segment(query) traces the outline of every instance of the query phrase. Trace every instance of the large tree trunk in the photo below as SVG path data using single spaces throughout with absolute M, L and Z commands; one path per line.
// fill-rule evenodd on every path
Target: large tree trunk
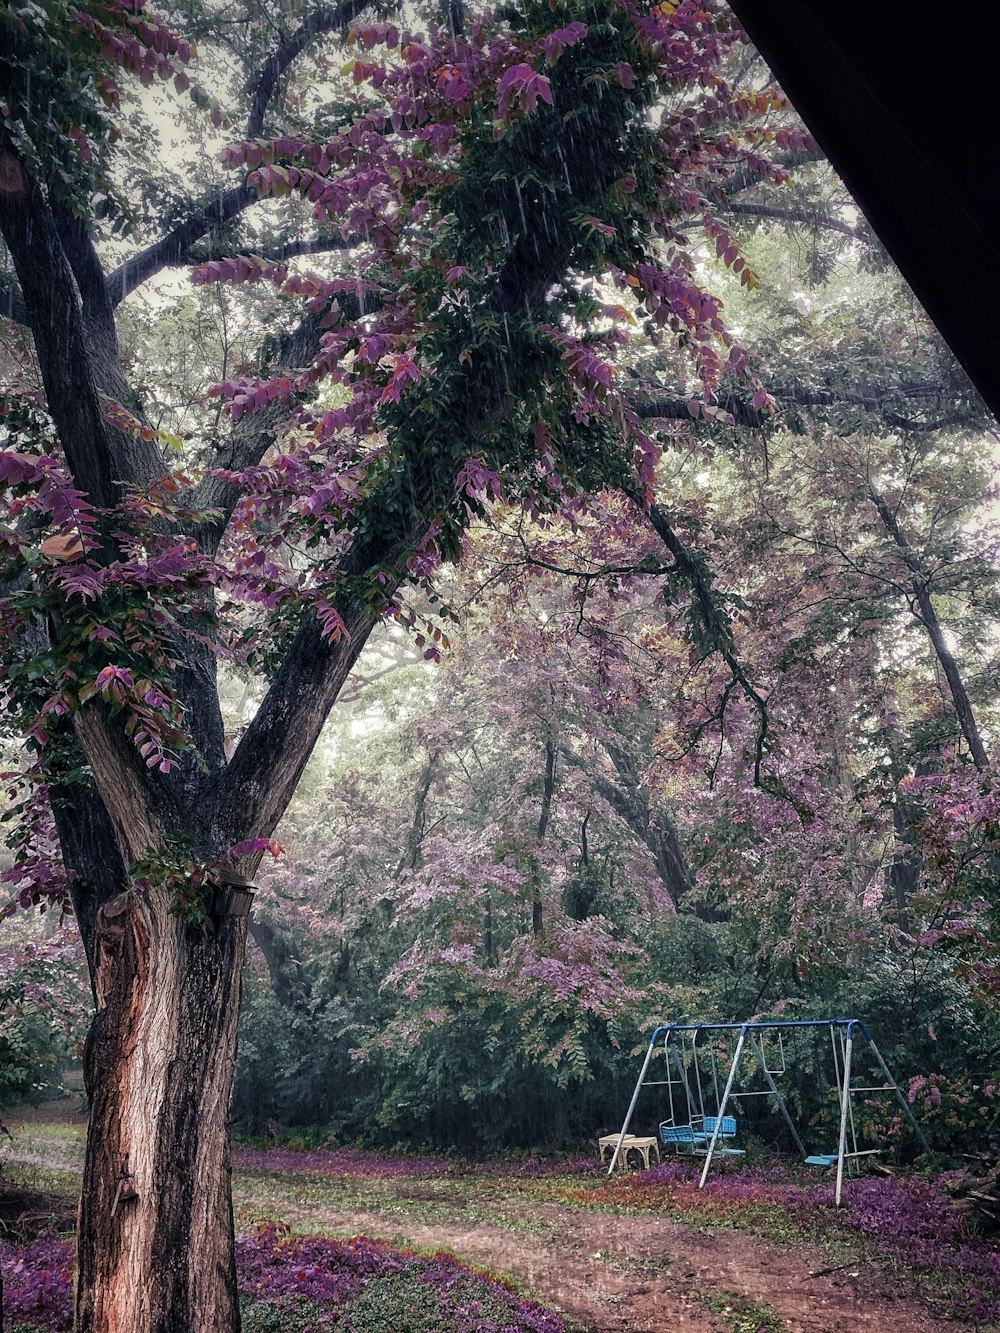
M 230 1180 L 229 1123 L 246 921 L 229 915 L 194 926 L 170 913 L 165 891 L 143 895 L 126 894 L 106 904 L 98 918 L 95 988 L 99 1007 L 87 1045 L 84 1075 L 91 1108 L 80 1213 L 76 1322 L 77 1333 L 232 1333 L 239 1328 Z
M 82 819 L 67 808 L 57 814 L 66 862 L 78 874 L 72 892 L 87 945 L 98 1011 L 85 1059 L 91 1114 L 79 1232 L 78 1333 L 235 1333 L 238 1327 L 227 1135 L 246 924 L 229 919 L 196 927 L 171 916 L 167 891 L 122 896 L 128 867 L 167 846 L 170 832 L 190 837 L 193 857 L 211 863 L 246 840 L 268 838 L 287 807 L 310 753 L 372 626 L 389 603 L 423 537 L 445 519 L 451 528 L 462 468 L 519 403 L 525 406 L 510 428 L 522 433 L 542 400 L 534 365 L 495 350 L 496 388 L 483 395 L 481 371 L 448 391 L 465 414 L 465 439 L 446 440 L 438 420 L 400 429 L 392 467 L 357 513 L 354 540 L 337 565 L 337 605 L 347 632 L 335 641 L 307 609 L 287 644 L 267 696 L 226 764 L 210 633 L 197 617 L 212 610 L 207 592 L 177 639 L 172 684 L 191 742 L 172 771 L 145 766 L 117 717 L 94 701 L 75 712 L 72 723 L 100 798 Z M 105 401 L 128 402 L 113 323 L 113 304 L 168 262 L 191 259 L 191 246 L 243 210 L 255 194 L 244 182 L 220 195 L 217 208 L 196 210 L 106 281 L 94 243 L 71 210 L 50 207 L 50 196 L 6 133 L 0 135 L 0 228 L 16 269 L 49 409 L 74 485 L 108 520 L 108 536 L 94 559 L 109 566 L 118 560 L 117 534 L 134 523 L 121 498 L 164 472 L 159 439 L 108 424 Z M 206 441 L 209 476 L 195 488 L 190 511 L 217 513 L 183 525 L 204 558 L 212 559 L 242 492 L 233 475 L 262 462 L 280 424 L 277 407 L 234 427 L 228 439 Z M 545 318 L 549 292 L 564 282 L 570 259 L 559 236 L 544 238 L 537 228 L 516 236 L 499 270 L 486 309 L 499 321 Z M 245 132 L 256 139 L 285 70 L 318 34 L 337 32 L 362 10 L 356 0 L 318 7 L 273 52 L 247 86 L 253 102 Z M 582 161 L 566 185 L 587 211 L 597 207 L 628 161 L 636 108 L 629 101 L 608 132 L 621 151 Z M 318 348 L 319 321 L 310 319 L 281 343 L 288 368 L 307 366 Z M 581 121 L 569 118 L 566 145 L 575 152 Z M 114 841 L 117 851 L 102 863 L 94 847 Z M 547 766 L 550 803 L 555 757 L 550 745 Z M 540 896 L 533 924 L 541 928 Z M 547 804 L 537 837 L 544 838 Z

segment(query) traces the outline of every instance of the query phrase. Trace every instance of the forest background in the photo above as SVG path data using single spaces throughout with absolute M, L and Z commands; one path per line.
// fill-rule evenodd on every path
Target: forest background
M 782 170 L 730 177 L 692 244 L 694 274 L 723 298 L 728 326 L 753 353 L 756 379 L 747 386 L 731 365 L 708 397 L 645 312 L 633 313 L 596 284 L 575 293 L 577 320 L 589 300 L 589 336 L 566 346 L 584 417 L 612 383 L 654 435 L 660 459 L 648 507 L 576 466 L 577 493 L 528 495 L 485 463 L 462 474 L 469 514 L 414 574 L 362 652 L 270 849 L 285 852 L 260 871 L 245 976 L 234 1116 L 247 1131 L 471 1152 L 577 1144 L 618 1119 L 645 1034 L 656 1021 L 855 1013 L 868 1020 L 892 1068 L 917 1077 L 913 1089 L 943 1149 L 997 1119 L 996 801 L 989 764 L 996 724 L 997 620 L 994 436 L 985 412 L 833 176 L 745 47 L 726 54 L 729 87 L 762 108 L 761 129 Z M 213 73 L 211 95 L 196 83 L 128 93 L 130 215 L 107 241 L 133 294 L 118 306 L 118 338 L 136 397 L 125 403 L 177 471 L 197 466 L 193 440 L 211 438 L 258 392 L 260 359 L 282 355 L 297 328 L 267 266 L 344 259 L 363 315 L 354 242 L 329 225 L 291 248 L 291 198 L 235 210 L 181 256 L 200 280 L 141 286 L 124 256 L 138 228 L 187 216 L 194 196 L 224 198 L 220 151 L 236 137 L 234 107 L 280 22 L 177 7 Z M 76 934 L 26 910 L 3 924 L 0 1104 L 44 1091 L 78 1049 L 91 1007 Z M 219 678 L 228 754 L 249 726 L 287 634 L 262 628 L 335 527 L 294 537 L 264 505 L 244 518 L 258 545 L 256 603 L 240 610 Z M 27 796 L 11 741 L 9 889 L 26 909 L 61 892 L 51 855 L 53 830 Z M 4 326 L 11 431 L 41 385 L 17 319 Z M 385 346 L 383 405 L 402 401 L 420 370 Z M 358 98 L 356 60 L 326 70 L 332 115 Z M 315 112 L 306 72 L 282 92 L 292 118 Z M 169 762 L 170 732 L 151 724 L 148 755 Z M 100 685 L 110 705 L 124 705 L 130 685 L 111 674 Z M 457 304 L 468 273 L 448 271 Z

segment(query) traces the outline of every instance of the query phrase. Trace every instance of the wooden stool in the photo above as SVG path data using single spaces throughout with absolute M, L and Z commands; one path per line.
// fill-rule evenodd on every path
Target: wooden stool
M 625 1165 L 629 1150 L 636 1150 L 641 1154 L 644 1164 L 644 1169 L 650 1169 L 650 1153 L 655 1150 L 657 1162 L 661 1161 L 658 1142 L 655 1137 L 642 1137 L 628 1134 L 624 1137 L 616 1166 L 620 1168 Z M 615 1149 L 620 1139 L 620 1132 L 599 1137 L 599 1154 L 602 1164 L 606 1159 L 606 1153 L 613 1157 Z

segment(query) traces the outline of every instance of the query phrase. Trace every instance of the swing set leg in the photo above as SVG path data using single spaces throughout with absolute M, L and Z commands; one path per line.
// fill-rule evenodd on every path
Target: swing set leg
M 704 1187 L 715 1149 L 722 1130 L 723 1118 L 735 1079 L 746 1036 L 747 1030 L 745 1024 L 741 1029 L 735 1052 L 722 1098 L 719 1106 L 714 1129 L 699 1183 L 699 1190 Z
M 841 1091 L 841 1112 L 836 1181 L 835 1204 L 838 1208 L 841 1203 L 850 1099 L 850 1087 L 853 1041 L 853 1032 L 849 1027 L 845 1045 L 843 1072 L 843 1083 Z

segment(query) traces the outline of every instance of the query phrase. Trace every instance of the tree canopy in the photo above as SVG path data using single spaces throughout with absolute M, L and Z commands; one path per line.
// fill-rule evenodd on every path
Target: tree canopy
M 949 428 L 978 424 L 981 409 L 936 342 L 875 300 L 881 258 L 828 177 L 788 173 L 817 154 L 721 4 L 522 0 L 490 14 L 458 3 L 407 18 L 362 3 L 145 6 L 144 0 L 50 1 L 3 11 L 0 225 L 5 245 L 2 497 L 4 727 L 25 760 L 10 777 L 8 883 L 23 904 L 71 901 L 86 950 L 97 1012 L 85 1058 L 92 1115 L 80 1234 L 77 1322 L 80 1329 L 237 1326 L 226 1140 L 246 921 L 231 891 L 257 872 L 327 721 L 373 632 L 390 622 L 423 662 L 440 662 L 457 637 L 522 689 L 507 701 L 449 660 L 447 701 L 419 741 L 410 816 L 395 820 L 392 847 L 359 839 L 371 792 L 348 789 L 338 855 L 386 906 L 353 897 L 354 914 L 428 913 L 387 975 L 417 1001 L 457 964 L 502 1028 L 510 996 L 528 997 L 532 1052 L 570 1079 L 586 1070 L 592 1019 L 615 1020 L 634 996 L 617 969 L 636 947 L 602 920 L 625 878 L 640 877 L 649 917 L 677 909 L 742 921 L 764 873 L 768 952 L 784 937 L 810 961 L 818 907 L 851 880 L 852 914 L 862 916 L 867 882 L 834 863 L 837 841 L 914 836 L 890 811 L 931 727 L 939 738 L 935 766 L 989 768 L 976 704 L 940 616 L 944 598 L 976 622 L 977 597 L 994 598 L 985 555 L 961 527 L 982 472 L 973 448 L 959 471 Z M 823 321 L 774 284 L 768 334 L 750 302 L 780 224 L 809 241 L 814 280 L 831 276 L 833 235 L 862 259 L 851 300 Z M 895 728 L 889 645 L 911 616 L 946 683 L 938 709 Z M 277 990 L 292 1004 L 308 982 L 277 935 L 260 930 Z M 842 764 L 835 744 L 876 751 L 883 735 L 894 792 Z M 682 772 L 715 802 L 716 827 L 694 827 L 674 800 Z M 492 736 L 487 778 L 460 789 L 479 731 Z M 441 796 L 459 815 L 435 842 L 431 810 Z M 470 613 L 477 583 L 507 590 Z M 136 1185 L 120 1216 L 113 1203 L 123 1179 Z M 853 808 L 866 780 L 870 818 Z

